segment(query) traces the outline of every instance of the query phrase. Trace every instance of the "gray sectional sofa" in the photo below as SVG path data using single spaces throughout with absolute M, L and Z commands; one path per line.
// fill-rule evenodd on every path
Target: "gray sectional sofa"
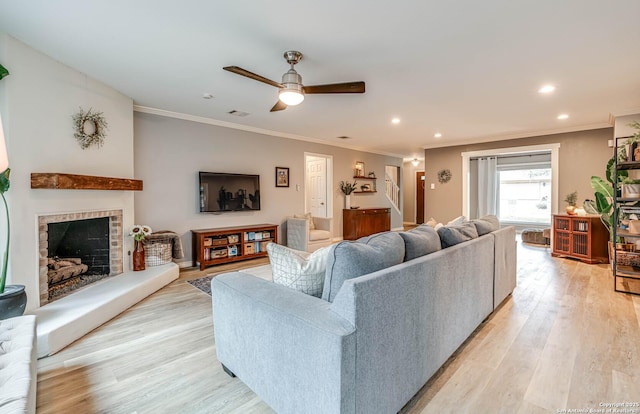
M 386 258 L 383 268 L 353 278 L 353 268 L 372 266 L 366 255 L 358 259 L 359 252 L 368 249 L 351 242 L 341 242 L 331 247 L 322 298 L 313 297 L 286 287 L 240 272 L 228 273 L 214 278 L 211 283 L 217 357 L 227 372 L 236 375 L 278 413 L 396 413 L 409 401 L 452 354 L 513 290 L 516 283 L 516 248 L 514 227 L 508 227 L 444 248 L 429 246 L 414 233 L 403 236 L 375 235 L 360 242 L 380 251 Z M 400 263 L 389 265 L 390 257 L 397 257 L 398 240 L 405 243 Z M 416 254 L 416 246 L 428 249 L 427 254 Z M 446 235 L 439 231 L 444 246 Z M 385 242 L 394 245 L 385 251 Z M 347 279 L 340 276 L 345 273 L 352 273 Z

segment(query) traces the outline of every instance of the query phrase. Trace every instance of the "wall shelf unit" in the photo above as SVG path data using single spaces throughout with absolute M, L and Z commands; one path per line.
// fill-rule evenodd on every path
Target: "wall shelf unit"
M 259 225 L 248 226 L 202 229 L 191 230 L 192 234 L 192 259 L 194 268 L 199 262 L 201 271 L 209 266 L 267 256 L 266 245 L 271 242 L 277 243 L 277 225 L 269 224 L 257 224 Z
M 627 140 L 632 137 L 616 137 L 615 141 L 613 181 L 614 197 L 613 201 L 614 213 L 613 240 L 618 241 L 615 248 L 610 247 L 612 255 L 612 270 L 614 278 L 614 290 L 618 292 L 640 294 L 640 251 L 636 250 L 636 242 L 640 240 L 640 233 L 631 232 L 622 222 L 634 214 L 640 218 L 640 198 L 621 197 L 621 176 L 629 176 L 629 171 L 640 170 L 640 157 L 636 157 L 634 149 L 638 144 L 627 144 Z
M 368 194 L 375 193 L 377 192 L 376 183 L 377 177 L 363 176 L 354 176 L 352 177 L 356 180 L 364 180 L 369 181 L 372 183 L 370 184 L 360 184 L 363 185 L 369 185 L 370 190 L 362 189 L 358 190 L 354 190 L 353 193 L 362 194 Z

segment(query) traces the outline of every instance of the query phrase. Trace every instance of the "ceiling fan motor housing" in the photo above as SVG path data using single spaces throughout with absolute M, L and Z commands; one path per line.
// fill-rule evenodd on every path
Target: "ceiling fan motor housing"
M 283 75 L 281 84 L 285 87 L 283 88 L 291 91 L 296 91 L 303 94 L 302 77 L 293 69 L 291 69 Z

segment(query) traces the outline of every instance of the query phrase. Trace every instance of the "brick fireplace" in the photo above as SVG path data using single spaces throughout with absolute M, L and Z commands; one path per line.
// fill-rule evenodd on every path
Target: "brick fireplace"
M 38 216 L 39 248 L 39 288 L 40 306 L 52 301 L 59 296 L 61 283 L 56 283 L 55 290 L 49 287 L 52 256 L 74 257 L 74 260 L 82 261 L 85 274 L 80 280 L 70 280 L 64 287 L 63 293 L 65 294 L 105 277 L 119 274 L 123 272 L 123 266 L 122 245 L 123 241 L 122 210 L 104 210 L 46 215 Z M 71 237 L 62 237 L 68 231 L 72 233 L 73 229 L 83 229 L 78 231 Z M 60 241 L 64 238 L 64 243 Z

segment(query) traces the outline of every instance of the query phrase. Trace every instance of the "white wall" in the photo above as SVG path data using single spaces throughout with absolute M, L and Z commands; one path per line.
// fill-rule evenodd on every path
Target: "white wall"
M 640 122 L 640 114 L 632 114 L 634 115 L 621 116 L 615 118 L 614 131 L 614 137 L 625 137 L 633 135 L 639 131 L 628 125 L 634 121 Z
M 145 113 L 135 112 L 134 117 L 135 143 L 135 178 L 144 180 L 144 191 L 135 194 L 137 224 L 148 224 L 155 230 L 172 230 L 181 235 L 185 252 L 185 262 L 191 261 L 191 229 L 209 228 L 266 223 L 282 225 L 288 215 L 304 213 L 304 152 L 333 156 L 334 171 L 333 176 L 333 214 L 334 236 L 342 237 L 342 210 L 344 206 L 344 196 L 338 191 L 338 182 L 342 180 L 352 180 L 354 161 L 364 161 L 367 171 L 376 171 L 378 179 L 377 184 L 378 192 L 374 194 L 352 195 L 351 204 L 363 207 L 392 207 L 385 195 L 383 173 L 386 165 L 401 166 L 402 160 L 398 158 L 357 151 L 326 145 L 264 135 L 196 122 Z M 198 171 L 260 174 L 261 183 L 261 210 L 257 212 L 235 212 L 216 215 L 199 213 Z M 275 188 L 275 166 L 290 168 L 290 188 Z M 392 209 L 392 228 L 402 227 L 402 217 Z
M 9 76 L 0 81 L 0 105 L 11 169 L 11 188 L 6 195 L 9 203 L 11 222 L 11 240 L 8 283 L 25 285 L 28 298 L 27 309 L 39 307 L 38 281 L 37 216 L 44 214 L 111 209 L 122 209 L 125 232 L 133 222 L 134 199 L 131 191 L 44 190 L 30 188 L 30 173 L 35 172 L 56 172 L 128 178 L 133 178 L 133 105 L 132 100 L 100 82 L 90 79 L 81 73 L 50 58 L 5 34 L 0 33 L 0 62 L 11 72 Z M 102 111 L 109 125 L 104 147 L 82 150 L 73 135 L 72 115 L 81 108 Z M 123 242 L 123 258 L 130 244 L 130 239 Z

